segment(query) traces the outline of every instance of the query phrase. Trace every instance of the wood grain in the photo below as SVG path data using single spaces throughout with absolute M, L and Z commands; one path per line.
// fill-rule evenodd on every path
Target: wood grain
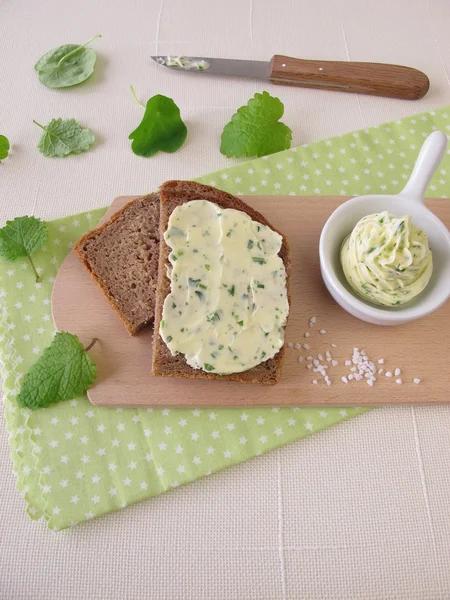
M 108 406 L 172 406 L 352 405 L 415 404 L 450 403 L 448 356 L 450 333 L 450 302 L 424 319 L 396 327 L 381 327 L 362 322 L 342 310 L 329 295 L 321 279 L 319 267 L 318 244 L 320 232 L 330 213 L 346 199 L 339 197 L 252 197 L 243 198 L 247 203 L 265 215 L 272 224 L 286 235 L 292 252 L 291 309 L 287 330 L 287 342 L 310 344 L 310 350 L 287 349 L 282 379 L 276 386 L 159 378 L 150 376 L 152 330 L 147 330 L 135 337 L 130 336 L 74 253 L 70 253 L 61 266 L 54 285 L 52 300 L 53 316 L 57 329 L 75 332 L 86 345 L 94 336 L 100 339 L 89 353 L 98 367 L 98 379 L 87 395 L 93 404 Z M 348 371 L 343 362 L 350 358 L 354 346 L 365 349 L 370 359 L 385 358 L 384 368 L 392 371 L 397 367 L 402 369 L 403 385 L 395 384 L 395 378 L 380 376 L 372 389 L 363 381 L 344 384 L 339 378 Z M 307 355 L 325 354 L 328 349 L 340 365 L 328 368 L 332 385 L 327 388 L 319 374 L 314 375 L 305 367 Z M 429 200 L 427 204 L 449 227 L 450 223 L 450 202 L 441 200 Z M 132 197 L 120 197 L 113 202 L 104 219 L 123 206 Z M 307 327 L 311 315 L 316 315 L 317 322 L 314 328 Z M 411 383 L 415 376 L 423 380 L 419 386 Z M 316 386 L 311 383 L 314 377 L 320 382 Z M 311 334 L 307 340 L 303 335 L 307 330 Z M 327 333 L 321 336 L 320 329 L 325 329 Z M 302 363 L 297 362 L 300 355 L 304 358 Z
M 398 65 L 377 63 L 309 60 L 293 58 L 279 55 L 274 55 L 271 61 L 270 81 L 275 84 L 330 89 L 340 91 L 411 100 L 421 99 L 427 92 L 429 88 L 429 79 L 424 73 L 412 68 Z

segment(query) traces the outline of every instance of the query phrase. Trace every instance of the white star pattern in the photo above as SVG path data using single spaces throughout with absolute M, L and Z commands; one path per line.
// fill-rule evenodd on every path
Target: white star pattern
M 19 451 L 25 453 L 31 422 L 37 464 L 42 478 L 42 493 L 48 503 L 47 514 L 53 517 L 52 527 L 62 527 L 79 522 L 159 492 L 163 476 L 163 488 L 174 487 L 251 456 L 258 455 L 297 437 L 301 437 L 353 416 L 357 409 L 341 408 L 316 409 L 282 408 L 273 413 L 270 408 L 179 410 L 153 408 L 106 410 L 90 407 L 85 398 L 81 398 L 34 413 L 7 406 L 7 411 L 16 412 L 17 423 L 16 428 Z M 360 195 L 367 191 L 393 193 L 408 179 L 422 139 L 433 129 L 445 129 L 442 111 L 435 111 L 441 120 L 417 121 L 413 128 L 413 119 L 405 119 L 397 126 L 368 129 L 367 135 L 354 134 L 299 148 L 296 153 L 283 153 L 246 165 L 242 163 L 233 167 L 225 179 L 220 172 L 216 177 L 232 194 L 239 190 L 255 193 L 301 194 Z M 61 221 L 54 226 L 50 236 L 42 282 L 35 282 L 28 263 L 20 261 L 14 266 L 8 265 L 3 269 L 3 281 L 8 282 L 6 290 L 0 290 L 0 297 L 6 299 L 12 322 L 11 336 L 17 343 L 14 355 L 18 370 L 26 371 L 48 344 L 54 332 L 50 310 L 50 288 L 67 247 L 97 221 L 97 213 L 92 212 L 90 225 L 86 216 Z M 429 189 L 437 196 L 448 194 L 446 179 L 450 160 L 447 154 L 440 172 Z M 21 466 L 25 478 L 32 474 L 34 466 L 24 459 Z M 31 505 L 29 514 L 41 512 Z M 66 231 L 55 234 L 59 227 L 66 227 Z M 38 438 L 43 440 L 40 447 L 35 443 Z M 293 411 L 302 410 L 292 419 Z M 22 328 L 16 323 L 20 316 Z M 40 259 L 44 268 L 44 253 Z M 18 392 L 12 389 L 11 398 Z

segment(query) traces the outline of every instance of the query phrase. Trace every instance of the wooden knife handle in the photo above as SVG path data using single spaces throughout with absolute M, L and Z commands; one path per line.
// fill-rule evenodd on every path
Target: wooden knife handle
M 327 61 L 298 59 L 280 55 L 274 55 L 271 61 L 270 81 L 275 84 L 287 85 L 348 92 L 412 100 L 420 99 L 426 94 L 429 88 L 429 79 L 423 72 L 409 67 L 389 64 L 363 62 Z

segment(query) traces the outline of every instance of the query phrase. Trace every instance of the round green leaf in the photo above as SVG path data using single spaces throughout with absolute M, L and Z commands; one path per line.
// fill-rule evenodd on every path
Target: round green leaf
M 96 52 L 92 49 L 84 47 L 92 40 L 81 46 L 72 44 L 63 45 L 51 50 L 39 59 L 34 68 L 38 73 L 40 81 L 49 88 L 61 88 L 73 86 L 83 82 L 93 73 L 96 61 Z

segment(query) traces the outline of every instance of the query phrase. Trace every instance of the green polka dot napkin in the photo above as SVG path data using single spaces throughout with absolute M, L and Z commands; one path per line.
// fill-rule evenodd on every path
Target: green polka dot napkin
M 60 264 L 78 238 L 97 223 L 105 209 L 49 222 L 49 242 L 34 255 L 42 283 L 36 283 L 27 260 L 10 263 L 0 260 L 0 348 L 5 397 L 5 411 L 18 487 L 26 499 L 30 516 L 35 519 L 45 517 L 51 529 L 61 529 L 153 496 L 346 420 L 363 410 L 356 408 L 262 408 L 216 409 L 212 396 L 210 409 L 112 409 L 92 407 L 85 396 L 44 409 L 33 411 L 19 409 L 15 400 L 24 374 L 50 342 L 54 332 L 50 302 L 51 289 Z M 261 159 L 241 163 L 226 170 L 202 177 L 198 181 L 217 186 L 234 194 L 357 195 L 366 193 L 399 192 L 407 179 L 424 138 L 435 129 L 450 131 L 450 107 L 286 151 Z M 448 192 L 447 175 L 450 170 L 450 157 L 448 153 L 428 189 L 428 196 L 445 197 Z

